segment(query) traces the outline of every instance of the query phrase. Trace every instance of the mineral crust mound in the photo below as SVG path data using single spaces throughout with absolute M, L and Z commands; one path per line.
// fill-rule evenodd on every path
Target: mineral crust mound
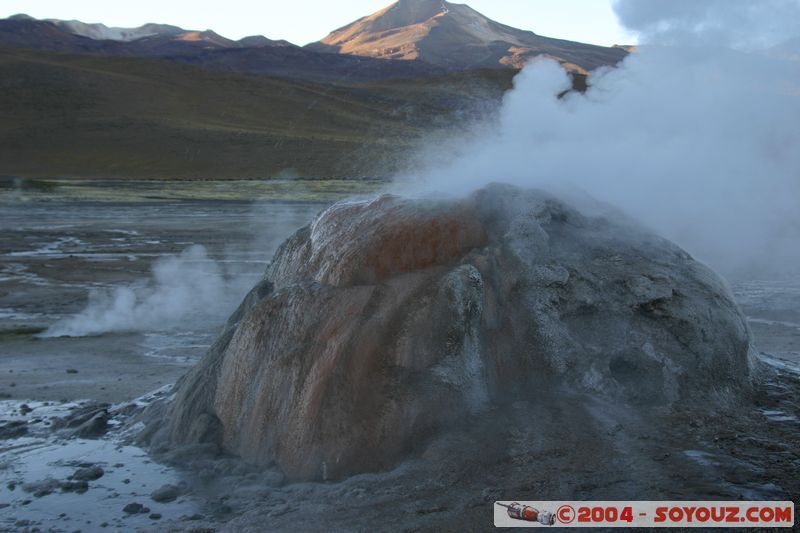
M 205 358 L 176 385 L 176 394 L 158 430 L 159 438 L 173 446 L 209 442 L 256 465 L 278 465 L 289 480 L 335 479 L 394 466 L 428 438 L 521 399 L 558 403 L 566 395 L 579 395 L 636 409 L 667 409 L 683 402 L 712 403 L 741 394 L 751 382 L 750 335 L 746 322 L 721 278 L 680 248 L 609 209 L 578 209 L 546 192 L 494 184 L 461 199 L 415 199 L 386 195 L 371 200 L 338 202 L 287 240 L 278 250 L 263 279 L 245 299 Z

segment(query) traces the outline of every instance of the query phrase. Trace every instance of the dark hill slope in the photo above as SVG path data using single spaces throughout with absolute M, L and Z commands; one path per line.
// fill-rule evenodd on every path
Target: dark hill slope
M 287 172 L 306 177 L 332 177 L 362 175 L 387 175 L 402 167 L 408 154 L 423 136 L 438 129 L 453 127 L 492 106 L 510 85 L 513 71 L 483 71 L 446 76 L 345 86 L 336 86 L 204 69 L 161 60 L 87 55 L 70 55 L 0 48 L 0 175 L 128 178 L 257 178 Z

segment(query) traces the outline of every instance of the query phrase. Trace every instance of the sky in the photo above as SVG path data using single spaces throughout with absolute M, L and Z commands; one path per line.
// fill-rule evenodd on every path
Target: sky
M 109 26 L 134 27 L 150 22 L 167 23 L 194 30 L 212 29 L 225 37 L 237 39 L 251 35 L 264 35 L 273 39 L 285 39 L 300 45 L 321 39 L 331 31 L 389 5 L 392 0 L 306 0 L 302 1 L 270 0 L 255 2 L 251 0 L 228 0 L 224 2 L 201 0 L 186 1 L 140 0 L 133 2 L 112 2 L 104 0 L 3 0 L 0 4 L 0 18 L 22 13 L 38 18 L 76 19 L 85 22 L 101 22 Z M 471 0 L 457 3 L 466 3 L 483 14 L 499 22 L 547 36 L 603 45 L 622 44 L 635 44 L 635 38 L 624 31 L 617 21 L 609 0 Z

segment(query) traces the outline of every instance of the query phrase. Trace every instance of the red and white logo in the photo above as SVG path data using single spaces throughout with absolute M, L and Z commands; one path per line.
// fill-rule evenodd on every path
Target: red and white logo
M 789 501 L 752 501 L 748 502 L 732 501 L 521 501 L 503 502 L 497 501 L 494 506 L 494 524 L 498 527 L 676 527 L 684 528 L 695 527 L 711 527 L 790 528 L 794 526 L 794 503 Z

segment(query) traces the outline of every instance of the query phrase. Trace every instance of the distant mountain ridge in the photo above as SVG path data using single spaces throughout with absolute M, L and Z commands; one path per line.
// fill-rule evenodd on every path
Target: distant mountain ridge
M 530 31 L 521 30 L 493 21 L 466 5 L 437 0 L 399 0 L 390 6 L 335 31 L 320 41 L 307 46 L 311 50 L 369 57 L 408 60 L 419 60 L 438 66 L 457 69 L 510 67 L 520 68 L 533 57 L 544 55 L 556 60 L 569 70 L 585 73 L 597 67 L 616 64 L 627 55 L 627 51 L 620 47 L 605 47 L 540 36 Z
M 16 28 L 21 29 L 50 24 L 70 35 L 77 37 L 82 37 L 97 41 L 110 41 L 122 43 L 133 43 L 146 40 L 162 42 L 174 41 L 195 42 L 200 42 L 207 46 L 217 48 L 235 48 L 274 45 L 289 46 L 295 46 L 284 40 L 273 40 L 261 35 L 246 37 L 237 41 L 223 37 L 212 30 L 199 31 L 195 30 L 188 30 L 174 25 L 151 23 L 133 28 L 110 27 L 100 23 L 86 23 L 76 20 L 66 20 L 51 19 L 39 20 L 24 14 L 20 14 L 8 18 L 1 22 L 17 24 Z
M 112 40 L 126 42 L 133 41 L 141 38 L 159 35 L 177 35 L 187 31 L 176 26 L 150 23 L 136 28 L 127 28 L 109 27 L 100 23 L 86 23 L 76 20 L 64 21 L 53 19 L 47 19 L 51 22 L 60 27 L 73 34 L 82 36 L 97 40 Z
M 191 31 L 173 26 L 152 24 L 132 29 L 110 28 L 103 25 L 86 24 L 67 21 L 37 20 L 24 14 L 0 20 L 0 46 L 51 52 L 165 59 L 205 67 L 255 74 L 262 74 L 326 82 L 365 81 L 398 77 L 413 77 L 443 74 L 445 69 L 420 62 L 385 61 L 380 59 L 350 56 L 333 56 L 308 50 L 282 40 L 272 40 L 262 36 L 252 36 L 236 41 L 223 37 L 212 31 Z
M 18 15 L 0 21 L 0 46 L 55 52 L 166 59 L 200 66 L 254 74 L 263 74 L 317 81 L 342 82 L 425 76 L 478 68 L 520 68 L 534 56 L 547 56 L 559 61 L 567 70 L 584 74 L 600 66 L 614 65 L 629 53 L 622 47 L 604 47 L 544 37 L 495 22 L 467 6 L 439 0 L 400 0 L 389 6 L 333 32 L 319 42 L 300 47 L 283 40 L 273 40 L 263 36 L 252 36 L 237 40 L 228 39 L 210 30 L 196 31 L 165 24 L 146 24 L 137 28 L 121 28 L 72 20 L 38 20 L 26 15 Z

